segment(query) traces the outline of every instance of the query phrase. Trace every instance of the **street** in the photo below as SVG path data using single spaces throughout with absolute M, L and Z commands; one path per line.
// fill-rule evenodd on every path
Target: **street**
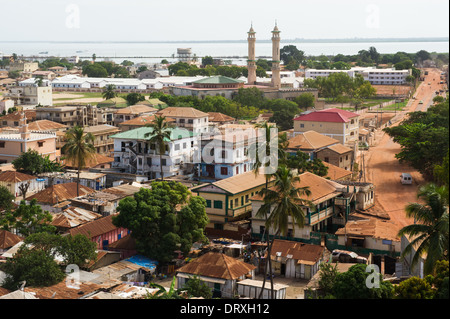
M 420 173 L 407 165 L 401 163 L 395 158 L 395 154 L 401 151 L 400 145 L 396 143 L 386 134 L 380 130 L 376 130 L 375 141 L 373 146 L 363 153 L 365 164 L 366 181 L 375 184 L 375 204 L 377 208 L 388 214 L 393 222 L 397 225 L 399 229 L 414 222 L 414 220 L 406 217 L 404 209 L 408 203 L 417 202 L 417 191 L 419 186 L 425 183 Z M 436 69 L 427 69 L 429 73 L 416 91 L 415 100 L 411 100 L 408 109 L 400 113 L 392 125 L 398 125 L 408 112 L 417 111 L 426 111 L 431 104 L 436 91 L 443 88 L 443 84 L 439 84 L 440 80 L 440 71 Z M 401 185 L 400 178 L 401 173 L 410 173 L 413 178 L 413 185 Z M 423 104 L 418 103 L 422 100 Z

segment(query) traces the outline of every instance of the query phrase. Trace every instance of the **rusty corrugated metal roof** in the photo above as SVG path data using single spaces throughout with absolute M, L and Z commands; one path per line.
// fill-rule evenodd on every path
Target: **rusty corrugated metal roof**
M 68 207 L 60 213 L 54 215 L 53 220 L 51 224 L 54 226 L 68 228 L 76 227 L 102 217 L 102 215 L 97 213 L 92 212 L 79 207 Z
M 236 279 L 249 273 L 257 267 L 228 256 L 222 253 L 209 252 L 183 266 L 176 271 L 179 273 L 185 273 L 195 275 L 232 280 Z
M 117 228 L 112 222 L 112 217 L 116 215 L 111 215 L 92 221 L 80 226 L 70 229 L 69 233 L 73 236 L 80 234 L 85 234 L 88 238 L 92 238 L 109 232 Z
M 76 181 L 71 183 L 67 183 L 54 185 L 47 188 L 39 192 L 28 197 L 27 200 L 31 200 L 35 198 L 39 202 L 53 205 L 65 200 L 70 199 L 77 197 L 77 185 Z M 79 187 L 79 196 L 81 196 L 95 192 L 95 190 L 80 184 Z
M 23 238 L 8 231 L 4 230 L 0 230 L 0 249 L 6 249 L 11 247 L 15 245 L 23 240 Z
M 321 246 L 292 241 L 275 239 L 271 251 L 271 256 L 274 257 L 286 257 L 291 256 L 292 259 L 315 263 L 320 260 L 323 255 L 325 248 Z
M 0 181 L 9 182 L 15 183 L 24 181 L 37 179 L 37 177 L 15 171 L 3 171 L 5 172 L 0 172 Z

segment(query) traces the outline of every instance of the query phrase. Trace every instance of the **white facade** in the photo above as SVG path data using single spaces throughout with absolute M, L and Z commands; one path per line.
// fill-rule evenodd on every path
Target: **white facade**
M 356 67 L 349 70 L 341 70 L 319 69 L 309 69 L 305 71 L 305 79 L 315 79 L 319 77 L 328 77 L 330 74 L 342 72 L 348 74 L 351 78 L 355 78 L 356 74 L 360 74 L 363 76 L 364 80 L 368 81 L 373 85 L 401 85 L 407 83 L 406 78 L 411 74 L 411 70 L 396 70 L 392 68 L 386 69 L 377 69 L 373 67 L 364 68 L 360 67 Z

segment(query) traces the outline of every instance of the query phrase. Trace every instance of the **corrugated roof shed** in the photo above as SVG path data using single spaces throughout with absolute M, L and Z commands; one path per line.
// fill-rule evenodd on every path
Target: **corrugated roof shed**
M 0 181 L 15 183 L 31 180 L 37 179 L 37 177 L 35 176 L 30 175 L 22 173 L 15 171 L 2 171 L 4 172 L 0 172 Z
M 23 238 L 8 231 L 0 229 L 0 249 L 7 249 L 12 247 L 23 240 Z
M 60 227 L 69 228 L 76 227 L 102 217 L 102 215 L 97 213 L 92 212 L 79 207 L 71 207 L 73 206 L 67 208 L 60 213 L 53 215 L 53 220 L 51 224 L 55 226 Z
M 96 220 L 92 221 L 80 226 L 70 229 L 69 232 L 72 236 L 79 234 L 85 234 L 88 238 L 92 238 L 112 231 L 117 228 L 112 222 L 112 217 L 116 215 L 108 215 L 108 216 L 100 218 Z
M 44 203 L 53 205 L 65 200 L 70 199 L 77 197 L 77 183 L 73 182 L 71 183 L 67 183 L 54 185 L 47 188 L 39 192 L 28 197 L 27 200 L 35 199 L 40 203 Z M 82 196 L 96 191 L 80 184 L 78 188 L 79 188 L 79 196 Z
M 322 257 L 326 248 L 319 245 L 315 245 L 307 244 L 299 242 L 284 240 L 275 239 L 271 251 L 271 256 L 276 258 L 278 253 L 282 257 L 286 257 L 291 256 L 290 258 L 300 261 L 313 263 L 317 263 Z
M 231 280 L 236 279 L 249 273 L 257 267 L 251 265 L 228 256 L 222 253 L 209 252 L 183 266 L 177 270 L 177 273 L 185 273 L 194 275 Z

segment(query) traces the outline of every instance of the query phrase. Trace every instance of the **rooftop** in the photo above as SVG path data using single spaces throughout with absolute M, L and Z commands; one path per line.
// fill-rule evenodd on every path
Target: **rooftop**
M 147 105 L 137 104 L 138 105 L 134 105 L 127 107 L 123 108 L 117 111 L 115 114 L 136 114 L 149 113 L 153 113 L 158 111 L 158 109 L 151 107 Z
M 214 76 L 198 80 L 193 82 L 195 84 L 234 84 L 243 83 L 243 81 L 237 80 L 229 77 L 218 75 L 220 76 Z
M 109 133 L 118 132 L 120 131 L 119 128 L 111 125 L 105 124 L 102 125 L 90 126 L 84 128 L 84 132 L 89 133 L 95 134 L 108 132 Z
M 177 273 L 184 273 L 228 280 L 234 280 L 249 273 L 257 267 L 243 262 L 228 256 L 222 253 L 209 252 L 183 266 L 177 270 Z
M 329 149 L 339 154 L 344 154 L 350 152 L 352 152 L 352 149 L 343 145 L 339 143 L 340 144 L 331 145 L 333 146 L 328 146 L 328 150 Z
M 315 111 L 305 114 L 303 114 L 295 118 L 294 117 L 294 121 L 305 121 L 322 122 L 345 123 L 349 122 L 352 118 L 360 116 L 359 114 L 335 108 L 331 108 L 327 109 Z
M 67 183 L 54 185 L 47 188 L 41 191 L 26 198 L 28 200 L 36 199 L 40 203 L 44 203 L 53 205 L 65 200 L 70 199 L 77 197 L 77 183 L 73 182 Z M 79 192 L 80 196 L 95 192 L 94 190 L 88 187 L 79 184 Z
M 162 115 L 166 117 L 170 117 L 175 118 L 179 117 L 192 118 L 197 118 L 208 117 L 208 113 L 203 112 L 191 107 L 167 107 L 167 108 L 160 110 L 155 114 L 160 115 Z
M 110 136 L 112 138 L 124 139 L 141 140 L 149 140 L 153 131 L 153 127 L 142 127 L 123 132 Z M 171 128 L 171 140 L 176 140 L 182 138 L 188 138 L 196 135 L 192 132 L 184 129 L 176 128 Z M 149 134 L 149 137 L 144 135 Z
M 63 129 L 68 127 L 69 126 L 65 125 L 55 122 L 48 120 L 36 120 L 38 121 L 30 122 L 28 125 L 28 129 L 34 131 L 47 131 L 59 129 Z
M 338 235 L 356 236 L 363 237 L 369 237 L 377 239 L 382 239 L 395 241 L 399 241 L 400 239 L 397 234 L 398 234 L 399 228 L 396 224 L 390 221 L 376 218 L 368 218 L 361 220 L 350 220 L 346 223 L 345 227 L 338 229 L 335 234 Z
M 100 235 L 107 233 L 117 228 L 112 222 L 113 215 L 108 215 L 108 216 L 97 219 L 89 222 L 77 227 L 73 228 L 69 230 L 70 235 L 74 236 L 78 234 L 82 234 L 87 236 L 89 238 L 93 238 Z
M 96 153 L 92 157 L 87 159 L 86 162 L 86 166 L 82 168 L 91 168 L 100 165 L 109 163 L 114 162 L 114 158 L 109 157 Z M 64 164 L 66 167 L 70 167 L 74 168 L 78 167 L 72 161 L 68 159 L 64 159 Z
M 286 257 L 290 256 L 290 258 L 297 260 L 302 263 L 310 264 L 314 264 L 318 262 L 321 258 L 325 250 L 325 247 L 318 245 L 307 244 L 299 242 L 293 241 L 275 239 L 272 246 L 271 255 L 273 258 L 278 256 L 282 257 Z
M 144 126 L 149 124 L 152 123 L 155 118 L 155 115 L 142 115 L 140 116 L 139 116 L 130 120 L 126 121 L 120 123 L 119 126 Z M 166 122 L 175 122 L 175 120 L 171 118 L 166 117 Z
M 102 217 L 102 215 L 83 209 L 79 207 L 68 207 L 60 213 L 53 215 L 53 220 L 51 224 L 54 226 L 66 228 L 71 228 L 76 227 Z
M 7 249 L 14 246 L 15 245 L 23 240 L 23 238 L 12 233 L 8 231 L 0 229 L 0 249 Z
M 288 140 L 289 143 L 287 148 L 292 149 L 315 150 L 335 144 L 339 143 L 339 141 L 325 135 L 319 133 L 315 131 L 309 131 L 299 134 L 292 138 Z
M 2 171 L 4 172 L 0 172 L 0 181 L 7 182 L 16 183 L 24 181 L 33 180 L 38 178 L 36 177 L 31 175 L 25 174 L 15 171 Z

